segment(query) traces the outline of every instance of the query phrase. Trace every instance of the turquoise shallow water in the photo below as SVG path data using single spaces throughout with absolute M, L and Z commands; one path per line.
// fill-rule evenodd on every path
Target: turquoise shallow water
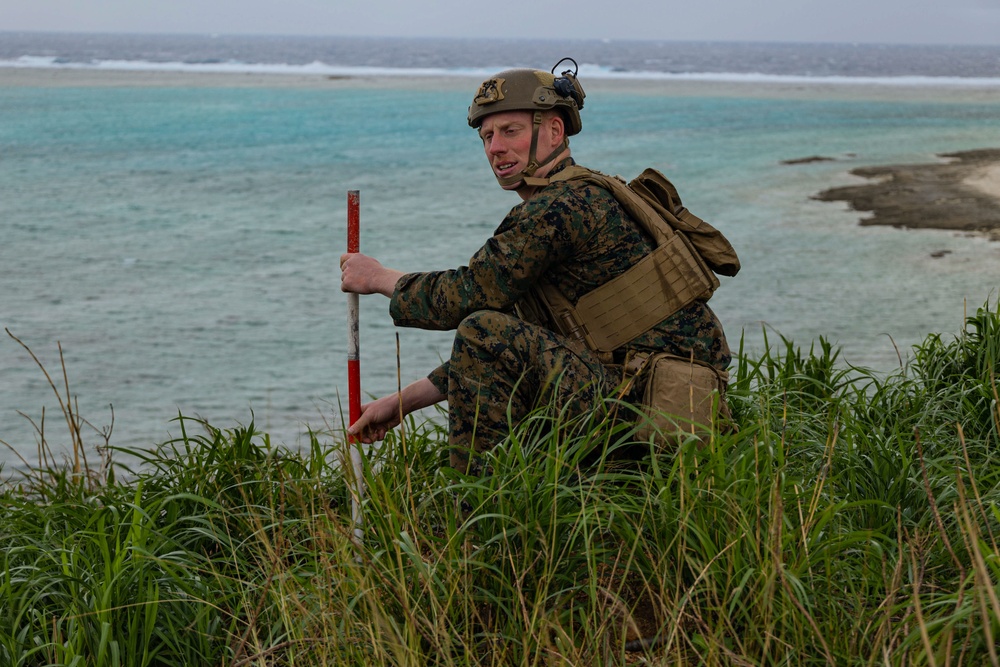
M 345 247 L 346 191 L 361 190 L 362 250 L 403 271 L 442 268 L 464 263 L 517 200 L 495 186 L 475 136 L 464 124 L 468 92 L 451 82 L 418 86 L 387 80 L 375 86 L 340 82 L 332 88 L 20 87 L 0 90 L 0 323 L 28 344 L 56 377 L 61 343 L 73 392 L 86 419 L 103 428 L 114 409 L 114 444 L 149 445 L 180 433 L 172 419 L 180 412 L 226 427 L 255 420 L 277 440 L 295 444 L 307 426 L 339 425 L 338 392 L 346 394 L 346 301 L 338 286 L 337 258 Z M 745 87 L 671 96 L 637 88 L 601 94 L 597 85 L 587 98 L 584 133 L 572 141 L 576 158 L 589 166 L 629 176 L 652 164 L 673 177 L 689 207 L 727 232 L 743 258 L 743 273 L 725 282 L 713 301 L 735 348 L 743 332 L 751 349 L 760 349 L 763 326 L 807 346 L 821 334 L 842 347 L 845 361 L 888 371 L 928 332 L 957 332 L 965 309 L 982 305 L 999 288 L 1000 245 L 952 234 L 861 227 L 846 206 L 809 199 L 826 187 L 853 182 L 848 169 L 870 164 L 930 161 L 938 153 L 1000 145 L 1000 91 L 961 96 L 952 89 L 916 96 L 873 88 L 849 96 L 819 88 L 760 97 Z M 46 406 L 46 431 L 63 441 L 54 397 L 31 358 L 6 336 L 0 343 L 0 438 L 31 458 L 36 437 L 21 411 L 37 420 Z M 396 338 L 382 297 L 363 297 L 361 363 L 365 391 L 379 395 L 396 387 Z M 449 334 L 399 330 L 403 384 L 422 375 L 449 353 Z M 835 161 L 789 167 L 781 160 L 817 154 L 835 157 Z

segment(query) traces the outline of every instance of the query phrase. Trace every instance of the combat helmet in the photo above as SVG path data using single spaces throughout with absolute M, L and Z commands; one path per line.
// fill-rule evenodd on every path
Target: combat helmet
M 475 129 L 480 128 L 485 117 L 494 113 L 510 111 L 525 111 L 534 112 L 534 122 L 529 163 L 522 172 L 506 179 L 499 179 L 502 185 L 512 185 L 534 174 L 536 170 L 563 151 L 559 149 L 539 163 L 535 155 L 538 128 L 542 112 L 554 109 L 560 112 L 565 122 L 566 136 L 576 135 L 582 128 L 580 113 L 584 103 L 585 93 L 577 78 L 578 65 L 572 58 L 562 58 L 549 72 L 527 68 L 511 69 L 500 72 L 485 80 L 479 88 L 468 110 L 468 125 Z M 554 73 L 557 67 L 567 60 L 573 64 L 573 70 L 565 70 L 558 77 Z

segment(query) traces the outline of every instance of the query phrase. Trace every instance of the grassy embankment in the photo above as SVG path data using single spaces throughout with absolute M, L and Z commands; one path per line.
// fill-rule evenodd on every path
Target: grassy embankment
M 729 398 L 740 432 L 657 454 L 637 468 L 605 459 L 584 463 L 586 451 L 613 452 L 629 439 L 629 430 L 593 420 L 573 423 L 542 410 L 495 453 L 488 478 L 463 478 L 440 468 L 443 433 L 434 423 L 410 423 L 368 456 L 363 543 L 353 544 L 348 486 L 336 462 L 342 445 L 336 435 L 318 434 L 305 452 L 275 446 L 251 427 L 222 430 L 187 419 L 183 438 L 139 454 L 146 463 L 127 475 L 109 447 L 85 457 L 87 430 L 60 381 L 72 445 L 69 463 L 56 462 L 46 441 L 43 464 L 24 478 L 10 477 L 0 491 L 0 665 L 630 665 L 999 665 L 1000 639 L 1000 415 L 995 374 L 1000 367 L 1000 311 L 985 308 L 968 320 L 966 330 L 955 338 L 931 336 L 914 349 L 911 363 L 887 376 L 839 366 L 836 351 L 821 340 L 806 353 L 785 339 L 758 358 L 738 357 Z M 636 634 L 659 639 L 644 650 L 624 650 Z

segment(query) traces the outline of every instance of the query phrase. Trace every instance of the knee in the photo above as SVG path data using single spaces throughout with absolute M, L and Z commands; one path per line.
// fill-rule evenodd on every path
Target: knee
M 484 365 L 493 366 L 497 364 L 510 365 L 517 365 L 521 363 L 514 357 L 519 357 L 519 352 L 511 348 L 517 345 L 516 319 L 508 315 L 495 311 L 484 310 L 475 312 L 465 317 L 457 328 L 452 350 L 451 363 L 456 367 L 476 367 Z
M 456 340 L 472 341 L 492 339 L 504 336 L 504 332 L 509 329 L 512 317 L 499 312 L 487 310 L 480 310 L 467 315 L 459 324 L 456 330 Z

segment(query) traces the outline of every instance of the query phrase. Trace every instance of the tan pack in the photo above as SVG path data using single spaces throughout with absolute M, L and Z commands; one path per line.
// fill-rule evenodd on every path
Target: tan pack
M 730 277 L 736 275 L 741 268 L 738 256 L 728 239 L 716 228 L 693 214 L 683 206 L 676 188 L 663 174 L 652 168 L 648 168 L 628 184 L 629 188 L 645 200 L 675 230 L 685 235 L 695 248 L 700 256 L 715 273 Z
M 644 413 L 637 421 L 636 440 L 648 441 L 653 437 L 656 441 L 679 442 L 694 434 L 704 444 L 711 432 L 727 431 L 731 426 L 731 417 L 725 397 L 729 374 L 710 365 L 666 353 L 655 353 L 642 363 L 648 375 L 642 402 Z

